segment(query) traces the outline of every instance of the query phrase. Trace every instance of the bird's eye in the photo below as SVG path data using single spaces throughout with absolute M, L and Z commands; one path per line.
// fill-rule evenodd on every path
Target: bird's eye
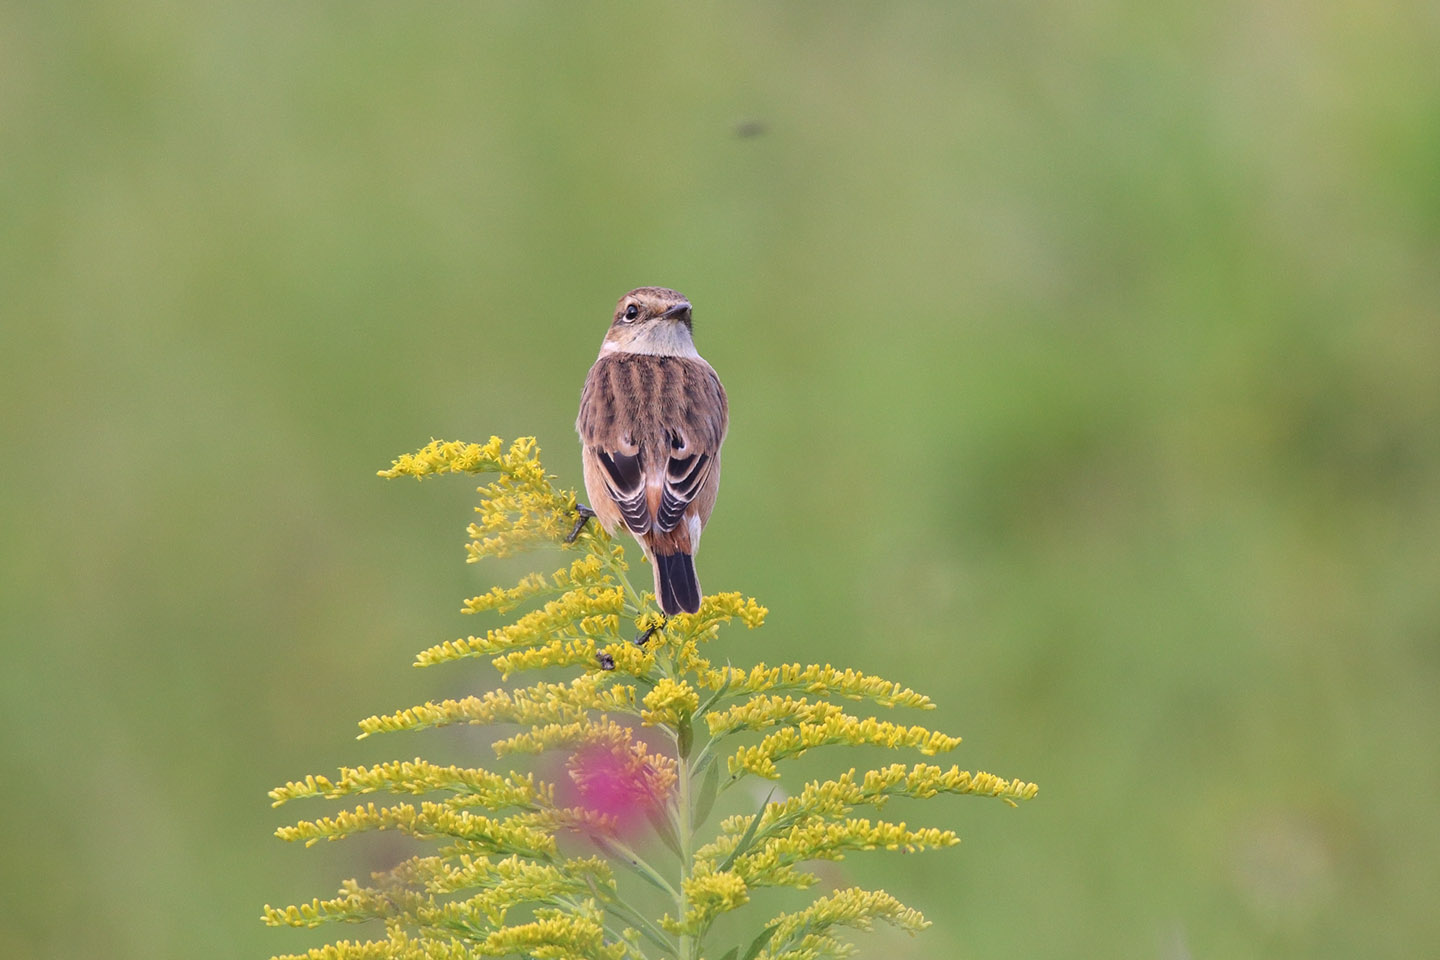
M 626 309 L 624 315 L 625 319 L 629 320 L 633 320 L 637 318 L 639 314 L 639 309 L 637 305 L 632 303 Z

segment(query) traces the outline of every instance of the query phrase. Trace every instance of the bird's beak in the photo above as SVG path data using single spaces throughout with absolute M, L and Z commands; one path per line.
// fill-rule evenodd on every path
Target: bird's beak
M 666 310 L 662 315 L 662 319 L 669 319 L 687 323 L 691 321 L 691 303 L 682 301 Z

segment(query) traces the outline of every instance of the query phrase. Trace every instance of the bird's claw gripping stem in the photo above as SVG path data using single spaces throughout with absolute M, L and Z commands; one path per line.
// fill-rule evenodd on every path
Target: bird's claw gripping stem
M 573 528 L 563 541 L 567 544 L 573 543 L 577 539 L 588 520 L 596 516 L 595 511 L 583 504 L 576 502 L 575 509 L 578 517 Z
M 633 643 L 638 647 L 643 647 L 655 632 L 664 628 L 667 621 L 663 620 L 657 623 L 653 623 L 642 632 L 634 638 Z

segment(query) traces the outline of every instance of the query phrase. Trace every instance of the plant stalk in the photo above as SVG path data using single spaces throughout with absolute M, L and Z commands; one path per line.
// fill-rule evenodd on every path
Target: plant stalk
M 691 877 L 693 865 L 694 833 L 692 794 L 692 766 L 689 758 L 680 754 L 678 731 L 677 734 L 677 815 L 679 840 L 681 848 L 680 866 L 681 874 L 680 893 L 677 899 L 678 917 L 683 923 L 688 910 L 688 898 L 685 893 L 685 884 Z M 679 960 L 697 960 L 699 953 L 699 939 L 689 934 L 681 934 Z

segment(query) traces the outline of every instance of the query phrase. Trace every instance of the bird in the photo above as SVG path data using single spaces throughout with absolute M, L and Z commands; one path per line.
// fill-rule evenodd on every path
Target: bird
M 699 611 L 702 594 L 694 563 L 702 532 L 711 515 L 719 486 L 722 445 L 728 429 L 728 397 L 714 369 L 697 353 L 692 336 L 692 304 L 682 293 L 663 287 L 638 287 L 620 298 L 596 360 L 585 378 L 577 421 L 585 488 L 594 514 L 608 534 L 622 527 L 636 539 L 654 570 L 654 593 L 666 616 Z

